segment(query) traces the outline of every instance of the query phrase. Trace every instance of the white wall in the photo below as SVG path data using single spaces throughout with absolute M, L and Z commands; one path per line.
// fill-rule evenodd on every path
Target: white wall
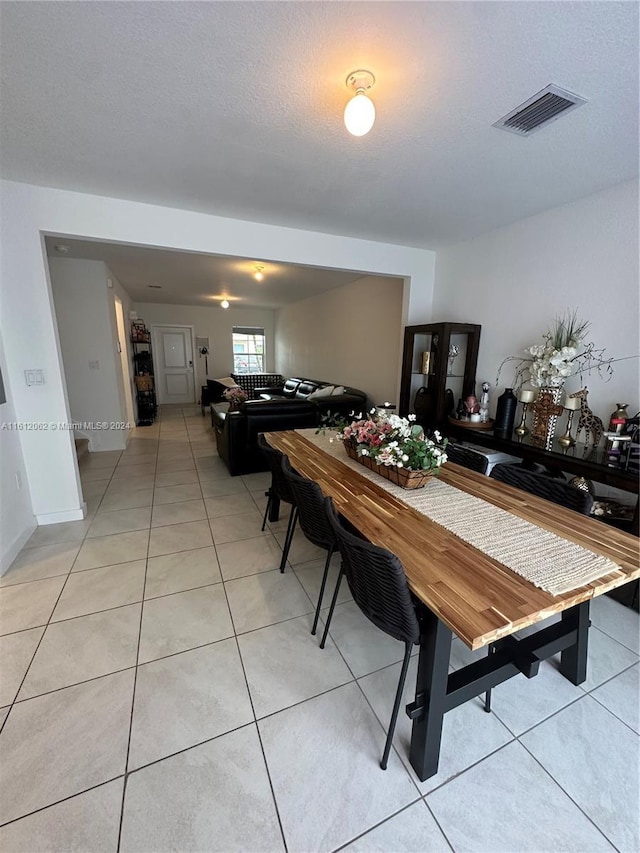
M 495 382 L 498 366 L 507 355 L 520 355 L 525 347 L 541 342 L 541 335 L 566 308 L 577 308 L 580 316 L 592 323 L 588 338 L 614 358 L 639 355 L 638 182 L 629 182 L 519 222 L 476 239 L 438 252 L 433 312 L 435 320 L 468 321 L 482 324 L 477 380 Z M 595 373 L 585 378 L 591 407 L 606 423 L 617 402 L 628 402 L 633 415 L 639 408 L 639 362 L 637 358 L 613 364 L 614 377 L 607 383 Z M 512 383 L 513 370 L 504 369 L 499 390 L 492 393 L 493 403 L 504 386 Z M 565 383 L 569 392 L 581 388 L 578 377 L 573 377 Z
M 72 422 L 84 424 L 77 432 L 88 438 L 90 451 L 99 451 L 124 449 L 128 432 L 120 429 L 92 429 L 85 424 L 100 422 L 106 423 L 127 421 L 124 405 L 122 373 L 120 369 L 113 292 L 107 285 L 107 268 L 103 262 L 77 259 L 51 258 L 49 262 L 52 289 Z
M 0 183 L 0 264 L 1 308 L 8 377 L 13 386 L 16 417 L 25 421 L 68 420 L 68 410 L 52 308 L 42 234 L 110 241 L 278 261 L 397 276 L 406 279 L 402 323 L 430 321 L 435 255 L 430 251 L 232 219 L 152 205 L 5 181 Z M 68 520 L 82 517 L 81 493 L 74 448 L 69 434 L 60 432 L 37 436 L 25 433 L 20 437 L 35 513 L 39 520 Z M 18 381 L 25 368 L 46 367 L 47 385 L 29 389 Z
M 105 264 L 109 297 L 110 311 L 110 323 L 115 344 L 120 343 L 121 351 L 119 355 L 120 365 L 120 369 L 116 368 L 118 377 L 118 391 L 120 399 L 122 412 L 127 414 L 123 419 L 130 423 L 134 428 L 137 415 L 136 391 L 134 380 L 134 369 L 130 330 L 131 324 L 129 313 L 133 307 L 132 299 L 109 268 Z M 121 301 L 123 316 L 123 335 L 119 333 L 116 306 L 116 297 Z M 130 430 L 123 432 L 123 441 L 127 442 Z M 116 361 L 118 361 L 118 355 L 116 351 Z
M 304 376 L 352 386 L 365 391 L 372 403 L 398 402 L 398 373 L 402 339 L 402 317 L 403 284 L 399 279 L 365 276 L 352 283 L 283 307 L 276 313 L 276 371 L 286 376 Z
M 9 427 L 17 421 L 4 354 L 2 341 L 0 337 L 0 369 L 2 373 L 6 399 L 6 403 L 0 403 L 0 469 L 2 473 L 0 480 L 0 575 L 6 571 L 30 536 L 36 526 L 18 431 Z
M 274 312 L 269 309 L 248 309 L 231 307 L 225 311 L 218 306 L 194 306 L 148 303 L 135 303 L 133 308 L 149 327 L 159 324 L 193 326 L 195 337 L 209 337 L 208 376 L 212 379 L 227 376 L 233 371 L 232 326 L 256 326 L 265 328 L 266 346 L 266 372 L 272 372 L 274 368 L 274 347 L 273 342 Z M 196 393 L 199 400 L 200 388 L 205 382 L 205 359 L 196 350 L 193 355 L 196 372 Z

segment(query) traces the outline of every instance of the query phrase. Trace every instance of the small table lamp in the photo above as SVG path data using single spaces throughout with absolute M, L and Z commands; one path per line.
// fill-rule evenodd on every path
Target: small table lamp
M 565 449 L 575 446 L 576 442 L 571 433 L 574 412 L 580 408 L 580 398 L 576 397 L 567 396 L 565 400 L 564 407 L 569 413 L 566 430 L 565 434 L 558 438 L 558 443 Z
M 523 403 L 522 416 L 521 422 L 514 430 L 515 434 L 520 438 L 522 438 L 530 432 L 526 425 L 526 417 L 528 406 L 535 399 L 535 392 L 532 390 L 521 389 L 518 395 L 518 400 Z

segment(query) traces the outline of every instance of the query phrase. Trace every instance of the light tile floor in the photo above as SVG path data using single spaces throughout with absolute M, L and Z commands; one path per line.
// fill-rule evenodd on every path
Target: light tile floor
M 281 521 L 260 532 L 267 474 L 230 478 L 216 451 L 207 420 L 191 408 L 165 408 L 155 426 L 135 430 L 126 452 L 88 455 L 81 460 L 81 475 L 90 512 L 86 520 L 39 528 L 0 583 L 0 849 L 5 853 L 41 851 L 291 851 L 505 851 L 638 851 L 639 615 L 604 596 L 593 603 L 589 679 L 577 688 L 558 675 L 557 661 L 546 662 L 535 680 L 519 677 L 495 689 L 491 716 L 476 699 L 446 716 L 439 774 L 421 784 L 407 762 L 410 721 L 401 713 L 388 771 L 378 769 L 402 654 L 402 646 L 371 627 L 343 591 L 325 651 L 309 633 L 324 556 L 297 534 L 286 574 L 277 572 L 285 526 Z M 455 640 L 451 667 L 462 666 L 474 655 Z

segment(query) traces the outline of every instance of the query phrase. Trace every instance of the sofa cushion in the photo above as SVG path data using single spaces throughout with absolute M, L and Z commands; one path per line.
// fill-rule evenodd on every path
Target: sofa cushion
M 284 384 L 282 392 L 285 397 L 290 398 L 294 397 L 299 386 L 302 380 L 298 378 L 289 378 Z
M 317 389 L 307 395 L 307 400 L 315 400 L 319 398 L 329 396 L 332 392 L 335 386 L 331 385 L 327 385 Z
M 304 379 L 300 383 L 296 391 L 296 397 L 307 399 L 310 394 L 322 387 L 323 384 L 312 380 Z
M 209 393 L 209 403 L 217 403 L 223 400 L 223 393 L 229 386 L 225 384 L 222 380 L 217 380 L 207 379 L 207 386 Z M 231 387 L 235 386 L 234 382 Z

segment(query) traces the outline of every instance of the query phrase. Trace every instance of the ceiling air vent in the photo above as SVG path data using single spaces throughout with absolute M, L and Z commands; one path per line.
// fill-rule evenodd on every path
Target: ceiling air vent
M 580 97 L 555 85 L 551 84 L 520 105 L 496 122 L 493 126 L 523 136 L 527 136 L 538 130 L 543 126 L 557 119 L 560 115 L 565 114 L 585 103 L 586 99 Z

